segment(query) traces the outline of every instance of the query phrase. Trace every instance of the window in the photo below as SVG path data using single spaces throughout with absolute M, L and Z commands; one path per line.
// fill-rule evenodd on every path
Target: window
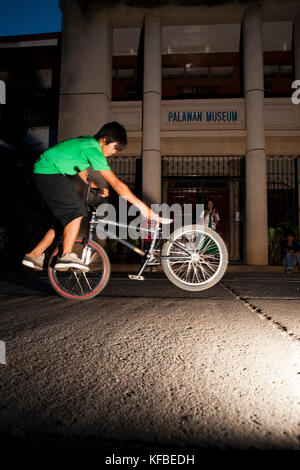
M 187 98 L 191 97 L 192 98 L 214 97 L 219 96 L 219 87 L 213 86 L 188 86 L 184 87 L 179 87 L 177 90 L 177 95 L 180 96 Z
M 293 69 L 292 65 L 280 65 L 280 76 L 285 77 L 292 77 Z
M 233 74 L 233 66 L 211 66 L 210 69 L 210 73 L 211 77 L 218 78 L 232 78 Z
M 134 80 L 135 78 L 135 69 L 119 69 L 117 73 L 118 79 L 121 80 Z
M 209 74 L 209 67 L 202 67 L 188 66 L 190 67 L 186 67 L 186 74 L 187 78 L 208 78 Z
M 128 87 L 126 87 L 125 90 L 125 97 L 129 99 L 137 99 L 137 92 L 136 88 Z
M 278 77 L 279 75 L 279 65 L 264 65 L 264 76 L 267 77 Z
M 289 65 L 281 64 L 279 65 L 264 65 L 264 76 L 267 77 L 292 77 L 293 72 L 293 68 L 292 65 Z
M 175 67 L 171 68 L 163 68 L 162 71 L 162 75 L 163 79 L 179 79 L 184 78 L 184 67 Z
M 182 95 L 198 95 L 199 93 L 199 87 L 197 86 L 188 86 L 186 87 L 181 87 L 179 90 L 179 94 Z

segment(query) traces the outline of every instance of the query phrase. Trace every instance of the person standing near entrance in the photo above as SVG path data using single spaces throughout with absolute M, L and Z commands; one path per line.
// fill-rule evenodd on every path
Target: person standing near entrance
M 220 220 L 219 215 L 215 207 L 214 206 L 214 202 L 212 199 L 208 199 L 206 208 L 202 213 L 200 217 L 199 223 L 203 225 L 213 229 L 215 231 Z
M 282 250 L 282 262 L 285 268 L 285 272 L 290 275 L 293 271 L 293 269 L 298 263 L 298 267 L 300 271 L 300 248 L 299 244 L 295 240 L 295 236 L 293 232 L 288 232 L 281 246 Z

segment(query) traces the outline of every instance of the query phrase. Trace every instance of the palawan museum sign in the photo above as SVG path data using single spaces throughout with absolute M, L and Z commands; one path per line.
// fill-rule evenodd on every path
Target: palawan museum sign
M 245 125 L 244 112 L 244 105 L 243 100 L 236 99 L 230 100 L 204 100 L 200 103 L 196 103 L 192 101 L 178 102 L 177 103 L 168 101 L 162 102 L 162 127 L 165 129 L 200 129 L 244 129 Z
M 238 119 L 238 110 L 234 110 L 230 111 L 208 111 L 204 112 L 200 111 L 180 111 L 168 112 L 168 123 L 175 122 L 181 123 L 196 122 L 203 122 L 201 121 L 210 122 L 236 122 Z

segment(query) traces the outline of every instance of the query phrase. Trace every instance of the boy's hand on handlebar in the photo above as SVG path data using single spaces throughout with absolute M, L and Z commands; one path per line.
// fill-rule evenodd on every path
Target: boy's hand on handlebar
M 96 184 L 95 188 L 94 186 L 91 186 L 93 192 L 98 195 L 104 198 L 109 196 L 109 189 L 107 188 L 101 188 L 103 189 L 99 188 Z
M 144 217 L 149 220 L 156 220 L 158 223 L 159 219 L 159 216 L 152 211 L 153 210 L 146 206 L 140 209 L 140 210 L 143 216 Z
M 158 215 L 151 210 L 151 213 L 149 218 L 152 220 L 154 220 L 158 223 L 161 223 L 159 215 Z
M 156 221 L 157 224 L 169 224 L 173 222 L 173 219 L 161 217 L 150 209 L 151 208 L 146 207 L 147 211 L 141 211 L 143 216 L 148 219 Z
M 102 189 L 102 192 L 101 197 L 102 197 L 104 198 L 109 196 L 109 189 L 105 187 L 105 188 Z

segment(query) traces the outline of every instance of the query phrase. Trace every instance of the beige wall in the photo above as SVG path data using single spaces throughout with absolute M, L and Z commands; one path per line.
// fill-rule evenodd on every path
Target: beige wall
M 177 155 L 215 155 L 219 154 L 226 155 L 244 155 L 246 138 L 244 111 L 244 99 L 230 100 L 182 100 L 162 101 L 162 123 L 161 132 L 162 154 Z M 300 106 L 293 105 L 290 99 L 286 98 L 265 99 L 266 147 L 267 155 L 300 155 Z M 111 113 L 110 117 L 122 123 L 128 131 L 129 143 L 123 154 L 130 155 L 141 155 L 141 146 L 142 134 L 141 130 L 142 112 L 142 102 L 113 102 L 110 107 Z M 205 113 L 207 111 L 226 111 L 229 110 L 238 110 L 238 122 L 219 122 L 169 123 L 167 117 L 169 112 L 176 112 L 192 111 Z

